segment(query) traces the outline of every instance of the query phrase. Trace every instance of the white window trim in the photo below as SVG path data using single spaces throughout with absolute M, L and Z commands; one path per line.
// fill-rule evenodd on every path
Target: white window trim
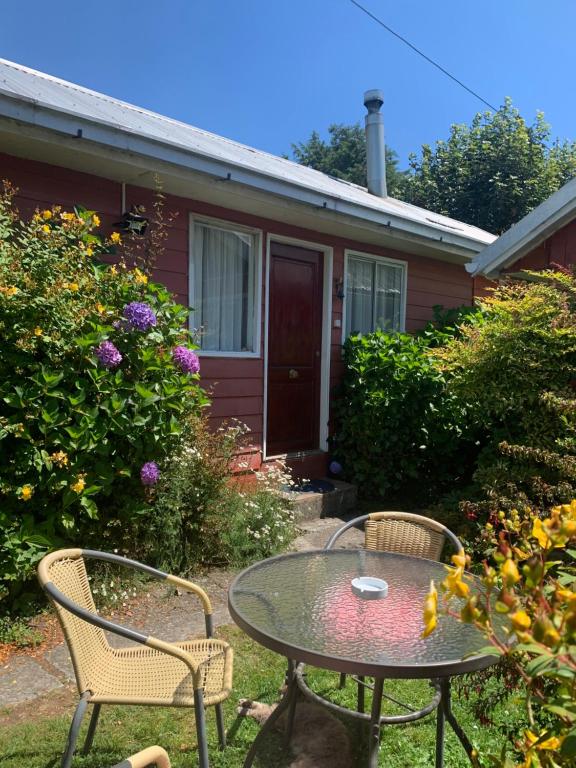
M 347 336 L 346 329 L 347 311 L 348 267 L 348 259 L 357 257 L 368 261 L 402 268 L 401 275 L 401 294 L 400 317 L 400 332 L 405 332 L 406 318 L 407 288 L 408 261 L 389 258 L 370 253 L 350 249 L 346 249 L 344 253 L 344 265 L 343 288 L 344 295 L 342 311 L 342 343 L 346 342 Z
M 331 338 L 332 324 L 332 292 L 334 249 L 330 246 L 297 238 L 267 233 L 266 248 L 265 318 L 264 363 L 264 397 L 263 420 L 263 460 L 278 458 L 286 459 L 289 454 L 273 455 L 267 453 L 268 374 L 268 353 L 270 254 L 272 243 L 277 242 L 322 252 L 324 254 L 323 287 L 322 344 L 321 355 L 320 399 L 319 426 L 319 449 L 314 449 L 310 451 L 303 451 L 300 455 L 315 454 L 317 450 L 328 452 L 330 392 Z
M 189 221 L 188 284 L 188 298 L 189 306 L 193 307 L 195 294 L 194 285 L 193 253 L 194 241 L 194 227 L 195 223 L 212 226 L 231 231 L 253 235 L 255 244 L 255 278 L 253 326 L 254 351 L 248 352 L 244 351 L 229 351 L 207 350 L 198 349 L 197 353 L 202 357 L 223 358 L 262 358 L 261 341 L 262 276 L 262 252 L 263 234 L 262 230 L 237 224 L 232 221 L 194 214 L 190 214 Z M 190 328 L 195 328 L 194 319 L 195 313 L 192 309 L 189 313 Z

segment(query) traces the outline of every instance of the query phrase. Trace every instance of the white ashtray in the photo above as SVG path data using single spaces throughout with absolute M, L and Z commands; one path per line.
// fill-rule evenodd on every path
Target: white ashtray
M 358 596 L 364 599 L 380 599 L 386 597 L 388 593 L 388 584 L 385 580 L 378 578 L 365 576 L 355 578 L 351 581 L 352 591 Z

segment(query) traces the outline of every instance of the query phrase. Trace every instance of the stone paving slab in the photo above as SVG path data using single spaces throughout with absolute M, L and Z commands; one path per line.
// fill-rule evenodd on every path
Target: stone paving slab
M 46 652 L 44 658 L 48 663 L 50 665 L 60 672 L 62 676 L 69 680 L 74 680 L 74 671 L 70 655 L 66 644 L 63 643 Z
M 162 584 L 154 587 L 148 598 L 139 602 L 132 615 L 123 618 L 118 622 L 168 641 L 177 641 L 200 635 L 204 633 L 204 616 L 197 598 L 189 593 L 179 594 Z M 63 643 L 44 653 L 39 663 L 28 656 L 14 656 L 0 671 L 0 707 L 13 705 L 33 699 L 40 695 L 62 687 L 65 680 L 73 680 L 73 670 L 67 646 Z M 214 625 L 218 627 L 232 622 L 227 605 L 228 588 L 235 575 L 233 571 L 215 570 L 191 579 L 209 594 L 214 609 Z M 331 534 L 341 526 L 345 517 L 327 517 L 300 523 L 301 533 L 290 548 L 297 551 L 322 548 Z M 363 542 L 363 532 L 352 529 L 341 542 L 343 547 L 358 547 Z M 109 642 L 115 647 L 134 644 L 116 635 L 108 634 Z M 118 621 L 117 617 L 111 616 L 112 621 Z
M 4 706 L 16 704 L 36 698 L 37 696 L 62 687 L 62 683 L 31 658 L 22 656 L 18 656 L 11 659 L 0 671 L 0 705 Z

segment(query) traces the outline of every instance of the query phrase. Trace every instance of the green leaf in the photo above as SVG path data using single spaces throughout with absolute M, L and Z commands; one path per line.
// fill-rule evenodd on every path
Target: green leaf
M 576 730 L 571 730 L 565 737 L 562 743 L 560 750 L 560 754 L 564 757 L 572 757 L 576 756 Z

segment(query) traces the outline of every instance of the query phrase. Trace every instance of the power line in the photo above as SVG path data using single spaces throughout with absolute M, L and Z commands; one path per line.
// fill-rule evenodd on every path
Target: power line
M 350 2 L 362 11 L 378 24 L 405 44 L 423 58 L 463 88 L 472 95 L 478 99 L 492 110 L 496 112 L 497 108 L 492 105 L 483 98 L 476 92 L 470 88 L 435 61 L 424 53 L 414 45 L 401 35 L 392 29 L 379 18 L 362 5 L 356 0 L 350 0 Z

